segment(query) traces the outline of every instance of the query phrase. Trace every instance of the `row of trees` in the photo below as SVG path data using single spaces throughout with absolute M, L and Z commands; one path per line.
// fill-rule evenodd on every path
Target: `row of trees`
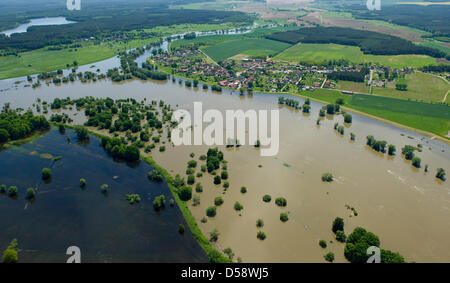
M 446 56 L 446 53 L 436 49 L 423 46 L 417 45 L 408 40 L 393 36 L 370 31 L 339 27 L 311 27 L 292 31 L 278 32 L 267 36 L 267 38 L 284 42 L 295 44 L 300 42 L 305 43 L 313 43 L 326 44 L 330 43 L 354 46 L 360 47 L 361 51 L 366 54 L 383 55 L 416 54 L 422 54 L 440 58 Z

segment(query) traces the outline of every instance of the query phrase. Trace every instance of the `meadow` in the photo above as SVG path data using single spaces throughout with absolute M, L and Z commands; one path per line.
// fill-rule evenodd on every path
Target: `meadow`
M 202 49 L 207 55 L 217 62 L 222 61 L 230 57 L 234 56 L 238 54 L 242 54 L 252 56 L 261 55 L 272 56 L 276 54 L 289 47 L 289 44 L 266 39 L 256 38 L 252 39 L 248 39 L 244 39 L 228 41 L 224 42 L 211 46 Z
M 77 61 L 79 65 L 87 64 L 103 60 L 114 56 L 115 54 L 113 50 L 104 45 L 90 45 L 77 49 L 77 52 L 72 49 L 55 50 L 49 51 L 47 47 L 22 53 L 19 53 L 19 56 L 8 56 L 0 57 L 0 79 L 4 79 L 52 71 L 59 69 L 65 69 L 67 64 L 73 65 L 73 61 Z
M 337 98 L 343 98 L 346 107 L 385 119 L 397 123 L 410 127 L 436 134 L 442 137 L 446 137 L 450 129 L 450 106 L 434 103 L 429 103 L 405 100 L 379 96 L 359 94 L 347 95 L 335 90 L 316 89 L 315 91 L 304 91 L 299 94 L 326 102 L 335 103 Z
M 318 64 L 326 62 L 330 60 L 346 59 L 350 62 L 358 64 L 365 63 L 375 63 L 394 68 L 399 68 L 408 66 L 417 68 L 428 65 L 436 65 L 436 59 L 426 55 L 376 55 L 364 54 L 359 47 L 334 44 L 307 44 L 299 43 L 285 50 L 273 58 L 280 61 L 295 62 L 300 62 L 312 64 Z
M 420 72 L 416 72 L 411 74 L 406 74 L 405 79 L 408 85 L 408 91 L 399 91 L 395 89 L 395 85 L 391 85 L 384 88 L 380 87 L 376 87 L 372 89 L 372 94 L 398 98 L 408 99 L 422 101 L 441 102 L 449 89 L 450 85 L 446 83 L 443 79 L 430 74 Z
M 416 73 L 407 74 L 405 77 L 408 87 L 407 91 L 400 91 L 395 88 L 395 83 L 393 82 L 384 87 L 373 87 L 371 94 L 396 98 L 430 102 L 442 102 L 445 95 L 450 88 L 450 85 L 446 83 L 443 79 L 434 75 L 420 72 L 414 72 Z M 336 89 L 342 90 L 346 90 L 365 94 L 369 94 L 369 87 L 364 83 L 343 81 L 339 81 L 337 84 Z

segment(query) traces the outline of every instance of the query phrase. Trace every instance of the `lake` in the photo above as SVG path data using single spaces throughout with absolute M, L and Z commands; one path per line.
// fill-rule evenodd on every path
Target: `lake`
M 7 36 L 11 36 L 11 34 L 18 33 L 22 33 L 27 32 L 27 29 L 32 26 L 56 25 L 62 25 L 66 24 L 77 23 L 74 21 L 70 21 L 68 20 L 64 17 L 47 17 L 49 18 L 45 18 L 31 19 L 29 23 L 22 24 L 17 27 L 12 29 L 6 30 L 0 32 L 1 34 L 5 34 Z
M 0 213 L 5 216 L 0 219 L 0 249 L 4 250 L 13 238 L 18 238 L 20 262 L 63 262 L 67 261 L 66 249 L 70 246 L 78 246 L 81 250 L 81 262 L 204 262 L 208 260 L 204 252 L 192 236 L 188 228 L 182 236 L 178 232 L 178 224 L 187 226 L 178 207 L 171 207 L 168 202 L 172 197 L 166 183 L 153 183 L 148 180 L 147 174 L 153 168 L 145 162 L 130 164 L 114 161 L 103 149 L 98 138 L 91 136 L 89 143 L 78 144 L 75 132 L 67 129 L 64 135 L 57 130 L 51 130 L 45 135 L 25 144 L 0 151 L 0 184 L 19 187 L 19 195 L 17 199 L 13 199 L 4 194 L 0 195 Z M 166 208 L 159 212 L 155 212 L 152 205 L 153 198 L 162 194 L 166 197 Z M 52 168 L 52 181 L 47 183 L 41 180 L 41 170 L 45 167 Z M 35 201 L 29 203 L 25 198 L 25 190 L 30 187 L 35 188 L 37 193 Z M 130 205 L 124 196 L 136 192 L 142 199 L 140 203 Z M 108 194 L 103 194 L 99 188 L 103 184 L 109 184 Z M 79 184 L 80 177 L 87 179 L 87 187 L 81 188 Z M 61 156 L 62 160 L 56 161 L 47 158 L 49 154 L 54 157 Z

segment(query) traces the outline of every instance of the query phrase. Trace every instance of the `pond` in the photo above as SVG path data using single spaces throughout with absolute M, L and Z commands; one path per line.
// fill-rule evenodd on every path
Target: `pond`
M 76 23 L 75 21 L 70 21 L 65 18 L 66 17 L 49 17 L 45 18 L 31 19 L 30 22 L 21 25 L 17 27 L 12 29 L 6 30 L 0 32 L 1 34 L 5 34 L 7 36 L 11 36 L 11 34 L 18 33 L 23 33 L 27 32 L 28 28 L 32 26 L 56 25 L 63 25 L 67 24 Z
M 0 151 L 0 184 L 19 187 L 19 198 L 13 199 L 4 194 L 0 195 L 0 213 L 5 216 L 0 219 L 0 249 L 4 250 L 13 238 L 18 238 L 20 262 L 65 262 L 68 257 L 65 252 L 69 246 L 78 246 L 81 251 L 81 262 L 207 262 L 207 257 L 188 229 L 182 235 L 178 233 L 178 224 L 187 226 L 178 207 L 171 207 L 168 202 L 172 197 L 166 183 L 153 183 L 148 180 L 147 174 L 153 168 L 145 162 L 130 164 L 114 161 L 103 149 L 98 138 L 91 136 L 88 143 L 78 143 L 75 132 L 67 129 L 64 135 L 57 130 L 50 130 L 47 134 L 29 142 Z M 152 205 L 153 198 L 162 194 L 166 196 L 166 206 L 161 212 L 155 212 Z M 41 181 L 41 171 L 45 166 L 52 169 L 52 177 L 50 182 Z M 30 187 L 35 188 L 37 195 L 34 201 L 30 202 L 25 199 L 25 190 Z M 141 202 L 131 206 L 126 199 L 126 194 L 140 194 Z M 108 194 L 103 194 L 100 189 L 101 184 L 109 185 Z M 81 188 L 79 184 L 80 177 L 87 179 L 87 187 Z M 50 157 L 62 156 L 61 160 L 55 161 Z

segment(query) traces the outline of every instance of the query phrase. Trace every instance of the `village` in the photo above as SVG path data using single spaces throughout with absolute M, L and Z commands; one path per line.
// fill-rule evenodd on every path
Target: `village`
M 268 57 L 264 58 L 231 58 L 221 62 L 215 62 L 200 50 L 196 48 L 177 48 L 168 52 L 159 52 L 149 59 L 157 68 L 168 73 L 208 83 L 216 84 L 221 87 L 246 91 L 283 92 L 308 90 L 312 91 L 318 88 L 337 89 L 337 80 L 345 80 L 364 83 L 368 86 L 384 87 L 396 79 L 414 71 L 412 68 L 396 69 L 380 66 L 342 64 L 326 66 L 319 66 L 278 62 Z M 342 90 L 350 94 L 354 92 Z

